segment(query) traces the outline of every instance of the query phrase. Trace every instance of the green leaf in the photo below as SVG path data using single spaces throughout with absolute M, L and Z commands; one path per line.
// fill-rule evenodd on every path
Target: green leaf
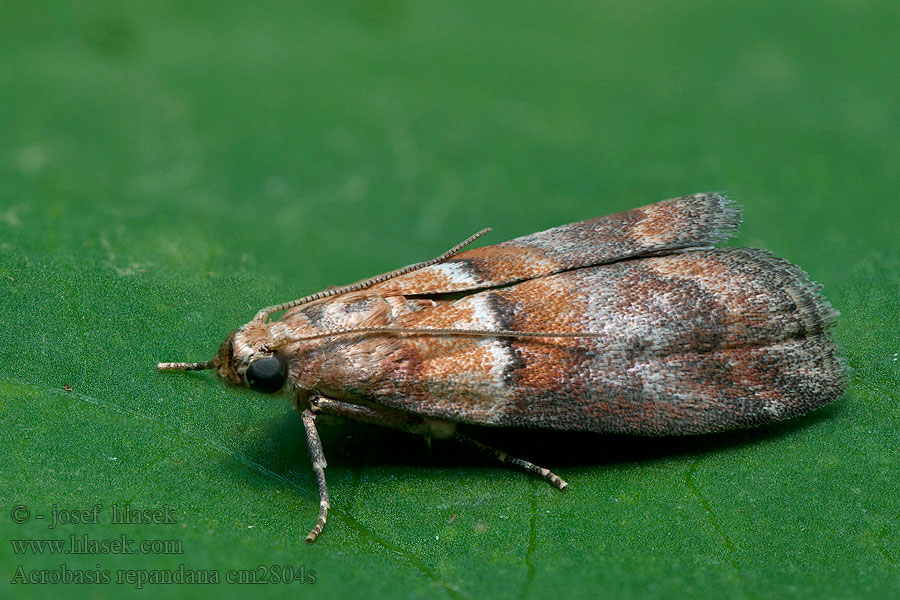
M 900 590 L 900 361 L 900 140 L 898 12 L 894 3 L 813 2 L 584 4 L 527 2 L 417 4 L 393 1 L 284 3 L 264 2 L 106 3 L 26 2 L 4 9 L 0 26 L 0 346 L 0 524 L 3 597 L 69 596 L 114 598 L 142 586 L 158 597 L 241 596 L 252 589 L 283 597 L 590 598 L 895 598 Z M 309 547 L 301 540 L 315 521 L 318 501 L 299 417 L 287 402 L 224 386 L 210 372 L 157 374 L 157 360 L 208 360 L 228 333 L 261 307 L 434 256 L 484 226 L 493 226 L 492 242 L 686 193 L 725 189 L 745 207 L 745 223 L 734 244 L 764 247 L 804 267 L 842 314 L 835 336 L 854 373 L 845 398 L 815 414 L 763 429 L 692 438 L 651 440 L 529 432 L 481 431 L 483 440 L 552 468 L 571 484 L 565 493 L 451 444 L 346 422 L 321 424 L 333 510 L 321 540 Z M 27 540 L 123 540 L 157 542 L 146 554 L 38 552 Z M 126 506 L 175 523 L 115 524 L 112 511 Z M 163 585 L 140 581 L 168 573 L 181 577 L 219 576 L 220 583 Z M 263 587 L 227 583 L 232 576 L 298 577 Z M 110 574 L 109 584 L 53 584 L 76 573 Z M 51 526 L 53 516 L 90 521 Z

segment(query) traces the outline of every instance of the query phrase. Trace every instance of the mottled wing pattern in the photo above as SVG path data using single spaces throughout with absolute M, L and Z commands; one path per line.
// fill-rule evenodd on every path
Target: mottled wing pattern
M 731 236 L 740 222 L 740 209 L 724 196 L 713 192 L 679 197 L 620 213 L 561 226 L 493 245 L 465 251 L 444 262 L 415 271 L 369 288 L 373 293 L 406 295 L 447 293 L 491 287 L 548 275 L 575 268 L 604 264 L 632 257 L 694 247 L 710 246 Z
M 381 404 L 414 413 L 461 422 L 655 435 L 706 432 L 754 425 L 798 415 L 837 399 L 845 387 L 845 369 L 827 332 L 837 315 L 799 268 L 764 251 L 744 248 L 723 248 L 686 252 L 573 270 L 500 289 L 480 292 L 400 317 L 393 324 L 421 328 L 438 327 L 603 333 L 603 338 L 512 339 L 411 336 L 405 339 L 411 348 L 401 366 L 355 385 L 355 391 Z

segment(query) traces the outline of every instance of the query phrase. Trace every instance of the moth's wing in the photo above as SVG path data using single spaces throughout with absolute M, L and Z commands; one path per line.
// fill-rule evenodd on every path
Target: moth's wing
M 706 432 L 759 424 L 801 414 L 839 398 L 845 388 L 845 368 L 827 331 L 838 316 L 801 269 L 764 251 L 742 248 L 701 250 L 580 269 L 474 294 L 399 318 L 399 326 L 603 333 L 603 338 L 512 339 L 411 336 L 402 339 L 410 345 L 403 366 L 376 376 L 359 389 L 372 401 L 405 411 L 459 422 L 656 435 Z
M 497 286 L 548 275 L 576 268 L 610 263 L 631 257 L 669 252 L 685 248 L 710 246 L 732 236 L 740 221 L 740 209 L 727 198 L 717 193 L 703 193 L 675 198 L 620 213 L 561 226 L 493 245 L 465 251 L 442 263 L 415 271 L 369 288 L 370 292 L 408 295 L 449 293 Z

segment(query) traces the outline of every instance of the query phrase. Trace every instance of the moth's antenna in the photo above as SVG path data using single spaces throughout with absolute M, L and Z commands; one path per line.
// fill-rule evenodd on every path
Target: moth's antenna
M 174 371 L 176 370 L 185 371 L 203 370 L 215 368 L 215 360 L 214 359 L 204 362 L 197 362 L 193 363 L 189 362 L 162 362 L 158 363 L 158 371 Z
M 593 332 L 562 332 L 540 331 L 490 330 L 461 329 L 451 328 L 418 328 L 396 327 L 360 327 L 319 333 L 289 336 L 280 339 L 273 345 L 268 346 L 268 350 L 274 350 L 288 344 L 292 343 L 344 336 L 367 334 L 424 335 L 473 337 L 535 338 L 597 338 L 608 337 L 608 334 Z
M 438 257 L 418 263 L 365 280 L 352 284 L 323 291 L 289 302 L 264 308 L 258 312 L 254 319 L 255 321 L 264 322 L 271 313 L 278 312 L 304 304 L 325 298 L 339 295 L 367 288 L 407 273 L 440 263 L 458 253 L 461 249 L 470 244 L 480 237 L 491 231 L 491 228 L 485 228 L 466 239 Z

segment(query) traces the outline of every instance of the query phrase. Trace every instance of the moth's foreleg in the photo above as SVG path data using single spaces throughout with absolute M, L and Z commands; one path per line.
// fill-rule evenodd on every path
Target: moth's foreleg
M 504 452 L 482 443 L 461 433 L 455 433 L 454 439 L 467 444 L 489 455 L 506 464 L 532 474 L 542 477 L 561 490 L 565 490 L 568 486 L 567 482 L 548 469 L 536 465 L 526 460 L 514 457 Z
M 302 412 L 302 419 L 306 433 L 309 453 L 315 475 L 317 480 L 320 500 L 319 516 L 315 526 L 305 538 L 308 543 L 313 543 L 324 528 L 330 503 L 330 499 L 326 483 L 324 470 L 327 465 L 319 435 L 315 423 L 316 416 L 320 414 L 333 415 L 355 420 L 421 433 L 428 433 L 435 425 L 426 421 L 415 415 L 380 406 L 370 407 L 340 401 L 314 394 L 307 399 L 297 396 L 297 406 L 308 406 Z
M 319 516 L 315 526 L 306 537 L 306 543 L 314 542 L 323 529 L 327 518 L 327 513 L 330 506 L 330 501 L 326 483 L 324 470 L 327 465 L 319 435 L 315 425 L 316 414 L 309 408 L 302 412 L 302 418 L 306 433 L 309 453 L 313 468 L 317 481 L 320 500 Z

